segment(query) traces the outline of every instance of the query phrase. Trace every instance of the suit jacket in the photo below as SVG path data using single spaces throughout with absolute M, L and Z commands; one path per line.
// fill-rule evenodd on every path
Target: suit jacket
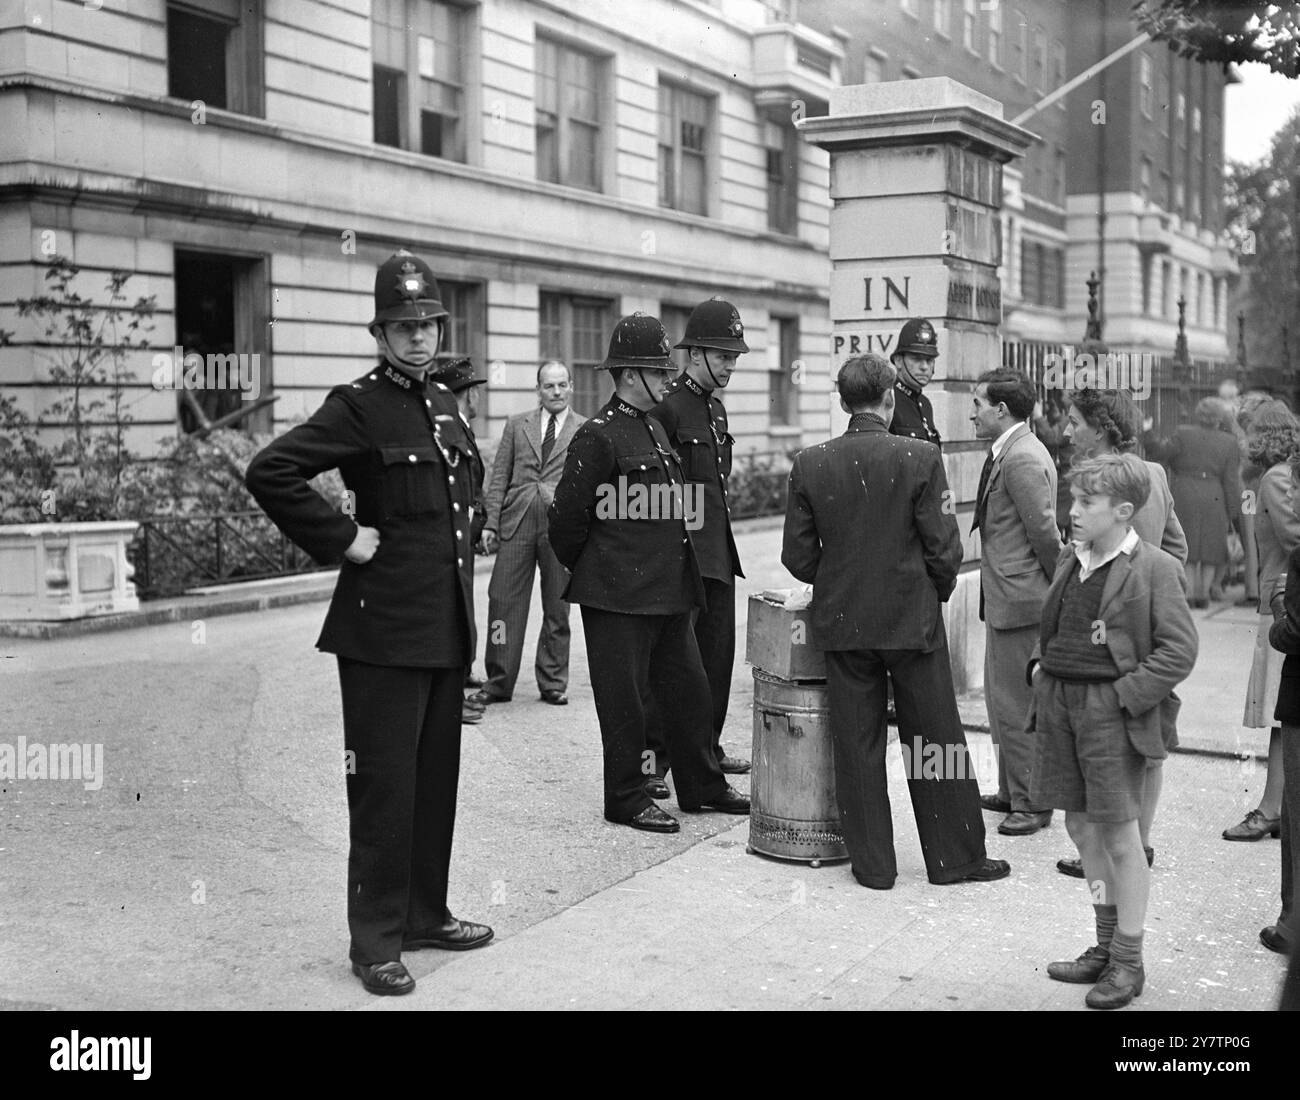
M 485 529 L 493 531 L 503 540 L 512 538 L 536 498 L 540 498 L 544 506 L 549 507 L 564 469 L 568 446 L 578 428 L 587 419 L 571 408 L 556 436 L 553 448 L 544 467 L 540 461 L 547 413 L 540 407 L 509 419 L 496 452 L 484 502 L 486 514 Z
M 963 554 L 956 516 L 948 505 L 947 484 L 938 445 L 890 434 L 882 420 L 870 414 L 856 414 L 842 437 L 802 450 L 796 457 L 790 474 L 782 562 L 795 578 L 813 584 L 812 623 L 815 645 L 822 650 L 899 649 L 932 652 L 942 641 L 941 603 L 951 596 Z
M 687 524 L 692 521 L 683 498 L 684 475 L 661 423 L 614 396 L 596 415 L 581 426 L 568 449 L 565 468 L 548 513 L 549 541 L 557 559 L 572 575 L 562 597 L 571 603 L 628 614 L 677 614 L 706 606 L 705 591 Z
M 474 500 L 476 448 L 449 389 L 437 382 L 421 383 L 382 363 L 363 378 L 332 390 L 316 413 L 269 444 L 251 461 L 244 480 L 253 497 L 282 531 L 320 563 L 343 562 L 318 643 L 319 649 L 371 664 L 405 667 L 456 667 L 471 663 L 473 559 L 470 528 Z M 331 505 L 307 484 L 313 476 L 337 467 L 351 496 L 352 516 Z M 376 527 L 381 535 L 378 550 L 365 565 L 342 560 L 360 525 Z
M 1037 624 L 1062 546 L 1056 519 L 1057 474 L 1048 450 L 1024 422 L 1010 436 L 993 463 L 985 493 L 985 511 L 982 526 L 981 584 L 984 618 L 993 629 L 1010 629 Z
M 1119 554 L 1110 564 L 1097 617 L 1104 625 L 1104 642 L 1121 675 L 1113 684 L 1122 706 L 1130 743 L 1144 758 L 1163 759 L 1166 755 L 1161 728 L 1173 725 L 1181 704 L 1173 689 L 1191 673 L 1198 653 L 1198 637 L 1184 592 L 1181 565 L 1171 555 L 1140 539 L 1131 554 Z M 1037 660 L 1056 631 L 1064 590 L 1077 561 L 1072 545 L 1060 553 L 1054 578 L 1042 611 L 1039 640 L 1032 660 Z

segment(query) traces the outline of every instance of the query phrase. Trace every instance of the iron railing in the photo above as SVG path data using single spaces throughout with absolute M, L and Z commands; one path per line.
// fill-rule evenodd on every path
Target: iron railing
M 143 519 L 128 552 L 135 570 L 134 581 L 139 597 L 149 599 L 175 595 L 193 587 L 269 578 L 317 571 L 328 567 L 319 565 L 281 533 L 263 512 L 253 511 L 173 516 L 154 516 Z

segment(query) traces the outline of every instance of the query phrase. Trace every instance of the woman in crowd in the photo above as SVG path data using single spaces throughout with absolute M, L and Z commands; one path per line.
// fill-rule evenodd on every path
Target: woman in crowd
M 1176 512 L 1183 526 L 1188 546 L 1189 603 L 1192 608 L 1203 609 L 1209 606 L 1208 591 L 1216 565 L 1228 561 L 1227 533 L 1240 509 L 1240 452 L 1235 438 L 1218 429 L 1224 406 L 1216 399 L 1206 397 L 1196 404 L 1193 424 L 1180 425 L 1172 438 L 1151 444 L 1152 456 L 1165 461 L 1172 471 L 1172 491 Z
M 1246 451 L 1246 433 L 1251 419 L 1258 408 L 1272 399 L 1267 394 L 1255 389 L 1237 400 L 1238 439 L 1241 451 L 1241 477 L 1243 493 L 1248 492 L 1258 496 L 1259 480 L 1263 472 L 1248 459 Z M 1257 606 L 1259 601 L 1258 580 L 1259 565 L 1254 533 L 1254 515 L 1243 510 L 1236 519 L 1244 553 L 1244 568 L 1245 596 L 1238 606 Z
M 1074 393 L 1068 409 L 1063 435 L 1072 446 L 1077 461 L 1105 454 L 1136 452 L 1142 417 L 1134 400 L 1126 391 L 1085 389 Z M 1164 469 L 1155 462 L 1145 462 L 1151 477 L 1151 491 L 1146 504 L 1134 513 L 1131 524 L 1141 539 L 1164 550 L 1185 564 L 1188 556 L 1188 547 Z M 1150 844 L 1150 831 L 1161 790 L 1163 770 L 1160 761 L 1148 761 L 1138 825 L 1149 866 L 1154 861 L 1154 851 Z M 1057 864 L 1059 872 L 1076 877 L 1084 877 L 1081 859 L 1060 859 Z M 1178 743 L 1175 727 L 1164 731 L 1166 749 L 1172 748 Z
M 1284 590 L 1288 559 L 1300 541 L 1300 519 L 1291 502 L 1290 458 L 1300 450 L 1300 424 L 1281 401 L 1268 401 L 1253 412 L 1246 435 L 1247 460 L 1262 470 L 1256 494 L 1245 497 L 1243 512 L 1254 512 L 1254 532 L 1258 562 L 1259 621 L 1242 725 L 1252 729 L 1270 728 L 1267 774 L 1260 802 L 1240 823 L 1223 831 L 1224 840 L 1253 841 L 1270 835 L 1278 837 L 1283 788 L 1281 728 L 1273 723 L 1283 662 L 1267 641 L 1272 620 L 1271 601 L 1276 592 Z

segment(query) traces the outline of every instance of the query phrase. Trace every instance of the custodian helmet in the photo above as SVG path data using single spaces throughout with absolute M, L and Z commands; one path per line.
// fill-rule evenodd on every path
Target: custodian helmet
M 659 320 L 642 312 L 638 311 L 618 321 L 609 340 L 607 359 L 597 365 L 597 369 L 615 370 L 625 368 L 671 369 L 672 364 L 670 358 L 671 346 L 665 330 Z
M 440 293 L 431 268 L 424 261 L 405 250 L 399 250 L 378 268 L 375 283 L 375 314 L 370 327 L 392 321 L 443 319 L 449 315 L 440 300 Z
M 475 376 L 474 369 L 470 359 L 465 357 L 439 357 L 430 376 L 435 381 L 442 383 L 455 394 L 474 386 L 487 384 L 488 379 Z
M 689 317 L 683 339 L 674 346 L 680 349 L 699 347 L 741 354 L 750 350 L 743 338 L 744 330 L 738 311 L 732 304 L 719 297 L 714 297 L 697 305 Z
M 933 358 L 938 358 L 937 337 L 934 327 L 928 319 L 918 318 L 907 321 L 900 331 L 896 351 L 892 354 L 913 354 Z

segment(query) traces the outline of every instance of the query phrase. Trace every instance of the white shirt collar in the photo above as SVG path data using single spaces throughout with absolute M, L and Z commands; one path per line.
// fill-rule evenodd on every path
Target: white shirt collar
M 557 435 L 562 431 L 569 412 L 569 406 L 566 406 L 560 413 L 555 414 L 556 420 L 556 433 Z M 539 406 L 539 429 L 544 435 L 547 418 L 550 414 L 543 406 Z
M 1130 556 L 1141 539 L 1131 525 L 1125 537 L 1117 547 L 1100 559 L 1094 561 L 1091 543 L 1082 543 L 1075 541 L 1073 545 L 1075 555 L 1080 564 L 1080 582 L 1086 582 L 1092 574 L 1116 558 L 1122 553 Z
M 1001 451 L 1006 445 L 1010 437 L 1024 422 L 1017 422 L 1010 428 L 1004 431 L 992 444 L 991 453 L 995 460 Z

